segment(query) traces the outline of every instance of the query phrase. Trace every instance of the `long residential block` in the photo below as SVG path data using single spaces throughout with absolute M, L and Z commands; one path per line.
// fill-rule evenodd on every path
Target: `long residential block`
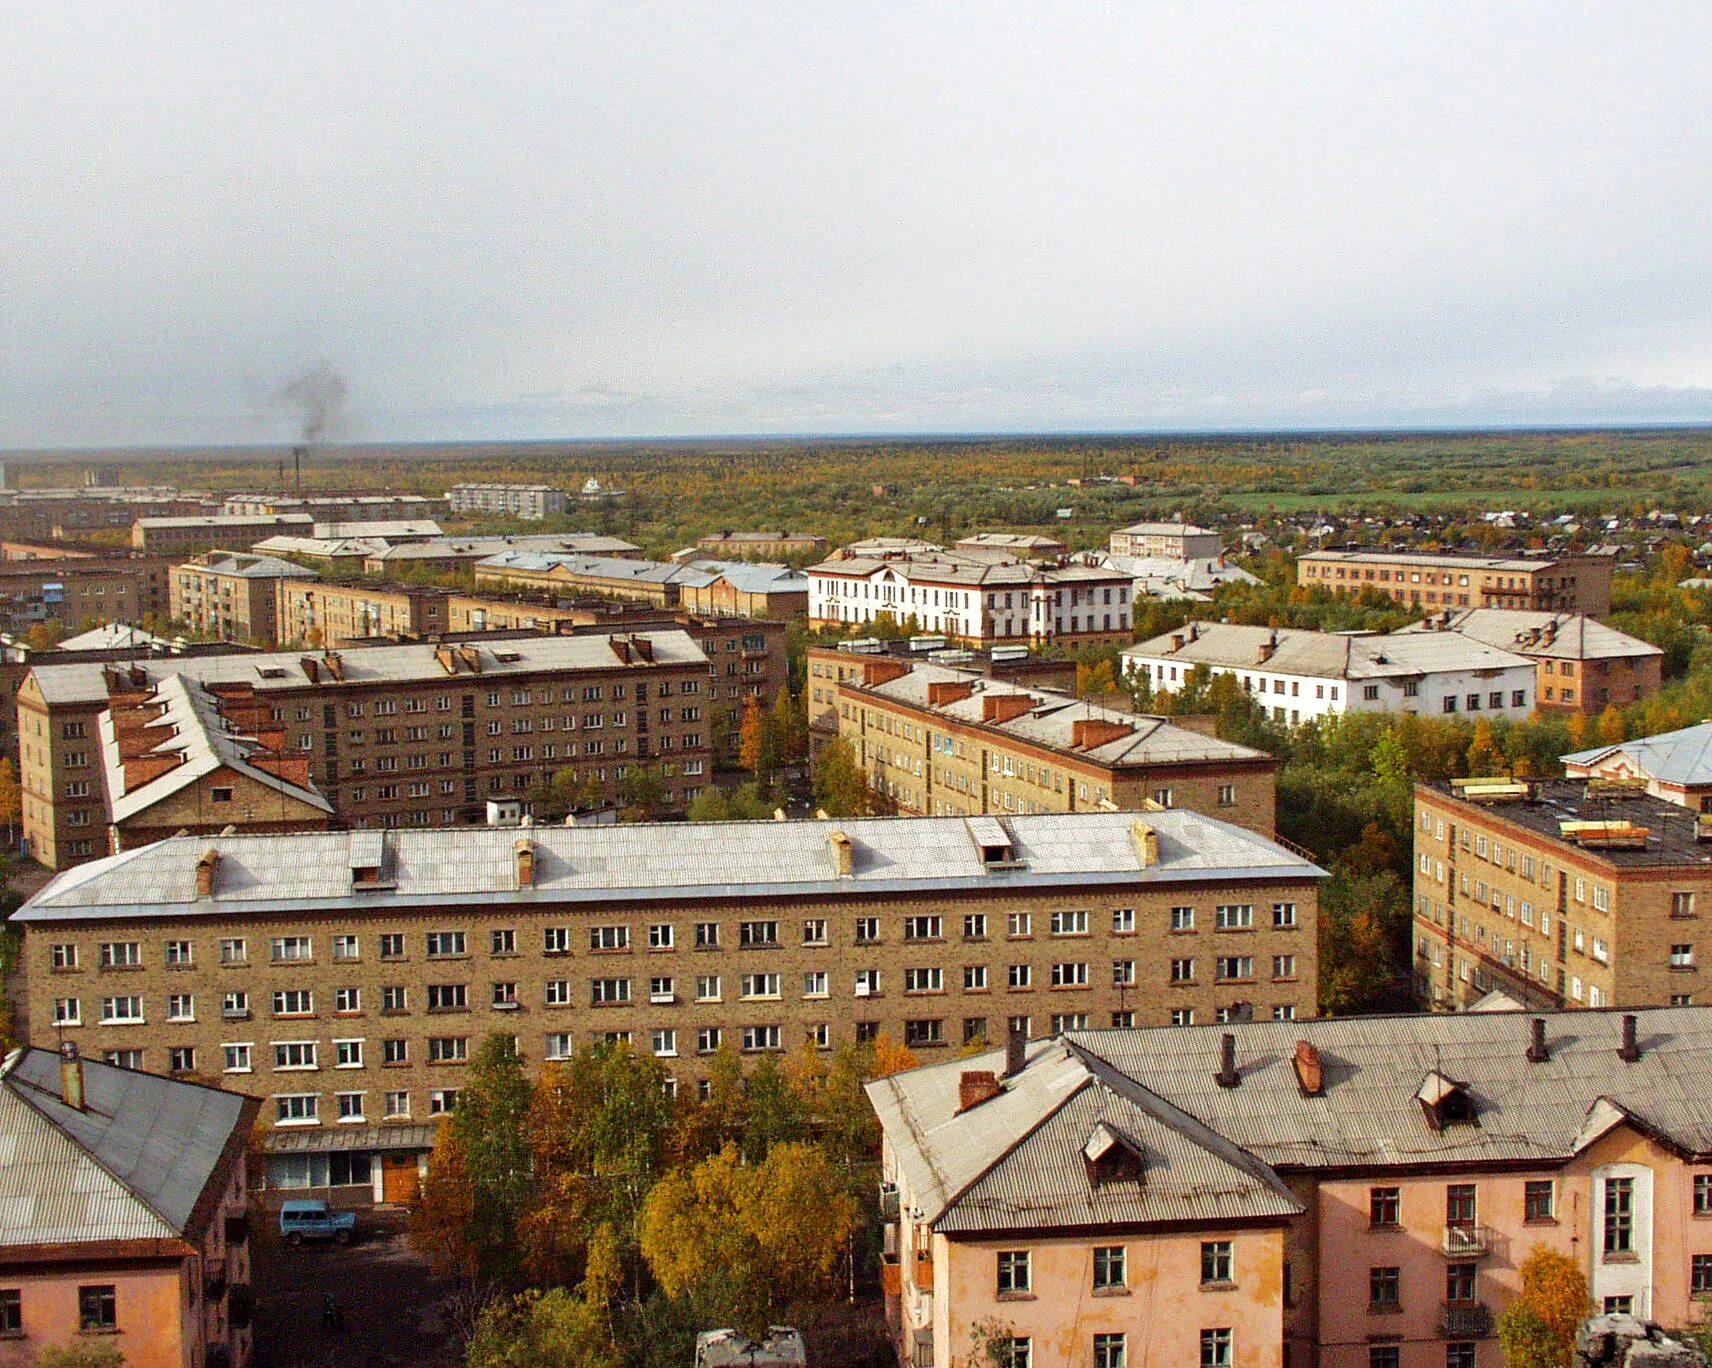
M 1503 1368 L 1496 1323 L 1518 1294 L 1520 1267 L 1537 1248 L 1564 1256 L 1587 1276 L 1594 1307 L 1678 1327 L 1697 1323 L 1712 1270 L 1712 1096 L 1701 1082 L 1712 1067 L 1712 1008 L 1636 1012 L 1377 1017 L 1085 1033 L 893 1075 L 868 1085 L 884 1131 L 887 1308 L 901 1363 L 917 1368 L 963 1362 L 972 1344 L 1011 1364 L 1236 1368 Z
M 1696 814 L 1620 782 L 1530 779 L 1470 781 L 1416 786 L 1415 986 L 1423 1006 L 1465 1008 L 1495 990 L 1523 1004 L 1553 1007 L 1688 1005 L 1712 1000 L 1698 980 L 1711 970 L 1712 939 L 1701 938 L 1702 918 L 1712 914 L 1712 831 Z
M 1501 556 L 1373 550 L 1323 550 L 1302 555 L 1297 562 L 1299 585 L 1348 595 L 1372 590 L 1407 606 L 1432 612 L 1443 609 L 1492 608 L 1585 613 L 1599 617 L 1609 612 L 1615 555 L 1599 552 L 1571 555 L 1521 555 Z
M 1318 867 L 1252 832 L 1195 814 L 1172 811 L 994 818 L 459 829 L 175 837 L 59 875 L 20 911 L 34 1032 L 78 1041 L 86 1054 L 132 1067 L 197 1071 L 263 1097 L 275 1149 L 387 1149 L 392 1130 L 451 1110 L 468 1060 L 490 1032 L 510 1035 L 531 1067 L 612 1038 L 658 1057 L 675 1079 L 698 1080 L 722 1045 L 756 1057 L 888 1036 L 927 1059 L 1014 1029 L 1038 1036 L 1095 1026 L 1309 1016 L 1315 1011 Z

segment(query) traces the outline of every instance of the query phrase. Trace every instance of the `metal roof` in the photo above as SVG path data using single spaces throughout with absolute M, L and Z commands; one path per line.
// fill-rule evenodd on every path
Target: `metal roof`
M 282 578 L 311 579 L 316 577 L 316 572 L 294 563 L 269 556 L 244 553 L 212 554 L 178 565 L 180 570 L 240 579 L 265 579 Z
M 1534 661 L 1453 631 L 1382 636 L 1346 634 L 1201 621 L 1124 649 L 1124 657 L 1208 665 L 1223 668 L 1344 680 L 1411 679 L 1434 673 L 1521 670 L 1533 677 Z
M 269 1130 L 263 1141 L 263 1150 L 270 1154 L 297 1153 L 319 1153 L 370 1150 L 429 1150 L 433 1147 L 438 1127 L 433 1123 L 416 1123 L 373 1126 L 343 1126 L 336 1130 L 321 1129 L 305 1130 Z
M 830 896 L 931 890 L 985 891 L 1322 878 L 1320 868 L 1253 832 L 1193 812 L 1150 812 L 1145 820 L 1159 838 L 1158 862 L 1142 868 L 1133 831 L 1135 812 L 1040 814 L 1007 818 L 1013 860 L 1003 868 L 985 864 L 964 818 L 870 818 L 836 823 L 852 844 L 853 874 L 840 876 L 829 823 L 811 821 L 336 832 L 175 837 L 75 867 L 58 874 L 13 917 L 24 924 L 113 917 L 229 916 L 238 913 L 313 915 L 319 909 L 478 906 L 500 901 L 540 906 L 717 897 Z M 196 862 L 209 848 L 218 852 L 213 897 L 196 896 Z M 534 846 L 533 887 L 517 889 L 516 844 L 525 838 Z M 356 887 L 353 870 L 376 867 L 376 844 L 384 851 L 385 891 Z
M 83 1059 L 85 1108 L 80 1111 L 62 1101 L 59 1057 L 53 1052 L 27 1048 L 8 1057 L 0 1075 L 0 1246 L 174 1237 L 185 1234 L 190 1219 L 244 1113 L 245 1099 L 234 1093 Z
M 1645 738 L 1571 753 L 1560 757 L 1563 764 L 1589 767 L 1620 756 L 1625 757 L 1640 774 L 1655 781 L 1673 785 L 1694 786 L 1712 784 L 1712 721 Z
M 1282 1178 L 1301 1170 L 1352 1169 L 1376 1173 L 1421 1164 L 1563 1163 L 1609 1129 L 1628 1120 L 1691 1156 L 1712 1156 L 1712 1098 L 1703 1083 L 1712 1060 L 1712 1007 L 1638 1011 L 1638 1059 L 1621 1059 L 1622 1014 L 1579 1010 L 1546 1015 L 1547 1059 L 1530 1061 L 1531 1014 L 1495 1012 L 1080 1032 L 1028 1046 L 1026 1066 L 994 1098 L 959 1112 L 961 1074 L 1003 1068 L 1003 1052 L 900 1073 L 867 1085 L 913 1205 L 936 1228 L 947 1233 L 1121 1222 L 1277 1217 L 1298 1210 Z M 1100 1126 L 1129 1142 L 1141 1157 L 1143 1180 L 1095 1183 L 1084 1160 Z M 1421 1095 L 1442 1095 L 1451 1079 L 1473 1103 L 1474 1121 L 1431 1125 Z M 1305 1093 L 1294 1064 L 1303 1042 L 1318 1055 L 1322 1091 Z M 1221 1037 L 1234 1037 L 1238 1082 L 1220 1087 Z
M 1402 627 L 1396 635 L 1428 633 L 1448 629 L 1499 648 L 1535 658 L 1582 660 L 1663 656 L 1660 648 L 1620 631 L 1585 614 L 1490 608 L 1456 610 Z

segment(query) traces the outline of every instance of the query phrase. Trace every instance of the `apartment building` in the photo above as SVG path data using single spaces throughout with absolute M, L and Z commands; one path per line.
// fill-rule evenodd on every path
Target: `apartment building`
M 272 557 L 216 549 L 174 566 L 170 576 L 170 617 L 196 635 L 267 647 L 279 642 L 279 588 L 286 581 L 316 582 L 317 574 L 306 567 Z
M 940 551 L 934 554 L 886 553 L 876 556 L 846 555 L 812 566 L 808 572 L 810 626 L 814 628 L 868 624 L 882 616 L 969 646 L 1064 644 L 1129 640 L 1131 627 L 1131 580 L 1121 573 L 1087 565 L 1038 565 L 1019 561 L 993 560 Z
M 86 623 L 139 622 L 146 616 L 165 617 L 169 608 L 169 561 L 163 557 L 119 554 L 100 556 L 81 554 L 63 559 L 8 559 L 0 563 L 0 629 L 23 634 L 34 626 L 53 622 L 69 632 L 81 630 Z
M 1584 613 L 1597 617 L 1609 613 L 1614 554 L 1603 552 L 1556 556 L 1530 554 L 1507 556 L 1387 551 L 1322 550 L 1305 554 L 1298 559 L 1298 584 L 1348 595 L 1372 590 L 1411 608 L 1433 612 L 1443 609 L 1494 608 L 1552 613 Z
M 0 1368 L 25 1368 L 47 1349 L 121 1344 L 126 1368 L 246 1367 L 253 1360 L 251 1276 L 245 1155 L 259 1101 L 185 1079 L 155 1076 L 81 1057 L 74 1040 L 59 1049 L 15 1049 L 0 1064 L 0 1142 L 8 1159 L 0 1170 L 0 1306 Z
M 1696 1080 L 1712 1065 L 1712 1008 L 1539 1015 L 1501 1012 L 1084 1032 L 892 1075 L 867 1085 L 882 1126 L 887 1308 L 901 1363 L 916 1368 L 962 1362 L 972 1344 L 994 1344 L 997 1361 L 1037 1365 L 1201 1364 L 1205 1368 L 1503 1368 L 1495 1322 L 1519 1292 L 1519 1268 L 1536 1248 L 1565 1255 L 1587 1275 L 1595 1307 L 1673 1326 L 1693 1325 L 1712 1272 L 1712 1099 Z
M 459 629 L 451 625 L 447 609 L 448 595 L 443 589 L 361 581 L 334 584 L 311 575 L 299 578 L 282 578 L 277 584 L 277 632 L 279 645 L 338 648 L 352 642 L 380 637 L 403 639 L 421 638 Z
M 527 521 L 537 521 L 564 513 L 567 504 L 564 492 L 542 484 L 473 483 L 455 484 L 446 494 L 450 514 L 461 516 L 487 515 L 509 517 Z
M 138 551 L 167 555 L 192 555 L 220 547 L 247 551 L 260 541 L 277 534 L 309 535 L 312 531 L 314 519 L 308 513 L 283 513 L 279 514 L 235 516 L 209 515 L 138 518 L 132 526 L 132 546 Z
M 35 858 L 55 868 L 103 853 L 102 828 L 111 818 L 102 789 L 99 738 L 114 699 L 158 692 L 169 677 L 181 676 L 214 697 L 223 727 L 240 736 L 270 738 L 269 750 L 308 761 L 307 782 L 330 803 L 337 821 L 354 827 L 433 826 L 482 821 L 488 799 L 520 798 L 537 782 L 569 768 L 608 804 L 617 805 L 630 766 L 662 767 L 664 811 L 683 811 L 706 783 L 711 759 L 707 705 L 710 659 L 684 631 L 407 644 L 300 653 L 288 652 L 99 664 L 39 665 L 18 689 L 24 835 Z
M 1216 559 L 1223 555 L 1222 539 L 1216 531 L 1180 522 L 1141 522 L 1110 533 L 1109 552 L 1116 556 L 1177 561 Z
M 95 1058 L 203 1073 L 263 1098 L 271 1149 L 377 1149 L 391 1125 L 430 1120 L 454 1107 L 465 1064 L 490 1032 L 512 1034 L 530 1068 L 612 1038 L 655 1056 L 687 1087 L 723 1045 L 753 1058 L 889 1035 L 929 1058 L 1014 1028 L 1038 1036 L 1095 1025 L 1309 1015 L 1315 1010 L 1317 891 L 1323 870 L 1249 831 L 1191 814 L 1083 814 L 1036 817 L 410 830 L 171 838 L 55 878 L 16 915 L 39 1021 Z
M 1389 635 L 1362 635 L 1210 622 L 1193 622 L 1122 651 L 1123 672 L 1146 679 L 1156 695 L 1181 692 L 1198 669 L 1235 678 L 1275 722 L 1295 726 L 1350 712 L 1384 712 L 1524 719 L 1535 709 L 1535 662 L 1451 631 Z
M 882 656 L 859 656 L 860 673 L 851 673 L 838 653 L 815 650 L 810 661 L 810 723 L 825 729 L 831 721 L 851 748 L 885 810 L 932 816 L 1185 808 L 1227 820 L 1270 836 L 1275 824 L 1276 759 L 1263 752 L 1235 744 L 1160 717 L 1138 715 L 967 670 Z M 842 679 L 826 672 L 842 667 Z
M 1038 535 L 988 532 L 975 534 L 959 539 L 953 549 L 961 554 L 977 558 L 992 558 L 1031 561 L 1057 561 L 1069 553 L 1069 545 L 1057 538 Z
M 477 587 L 517 587 L 560 593 L 595 593 L 703 614 L 721 614 L 782 619 L 801 618 L 807 611 L 809 581 L 803 573 L 782 565 L 742 562 L 694 561 L 682 564 L 510 549 L 478 562 L 474 568 Z
M 1712 903 L 1712 835 L 1696 814 L 1625 785 L 1597 781 L 1531 780 L 1475 780 L 1416 785 L 1415 982 L 1418 1001 L 1433 1008 L 1463 1009 L 1495 990 L 1522 1004 L 1562 1008 L 1683 1004 L 1712 1001 L 1697 983 L 1712 954 L 1712 941 L 1701 943 L 1697 929 Z
M 326 540 L 362 539 L 394 544 L 418 543 L 443 539 L 444 533 L 438 522 L 432 519 L 318 519 L 311 526 L 311 537 Z
M 953 646 L 943 637 L 919 636 L 900 641 L 865 638 L 850 638 L 831 646 L 809 646 L 806 661 L 807 712 L 811 729 L 825 736 L 836 736 L 839 699 L 835 685 L 846 680 L 861 680 L 865 658 L 880 657 L 944 666 L 988 678 L 1073 695 L 1078 670 L 1074 659 L 1045 657 L 1021 647 L 1002 647 L 983 652 Z
M 826 538 L 813 534 L 781 530 L 777 531 L 738 532 L 725 531 L 700 537 L 695 544 L 695 557 L 725 560 L 776 560 L 794 556 L 821 557 L 829 548 Z
M 1704 814 L 1712 814 L 1712 723 L 1701 724 L 1613 745 L 1601 746 L 1561 756 L 1567 778 L 1575 779 L 1607 780 L 1639 786 L 1652 796 Z
M 1455 632 L 1536 662 L 1535 705 L 1542 711 L 1596 716 L 1610 706 L 1623 707 L 1656 693 L 1662 684 L 1662 649 L 1610 627 L 1583 613 L 1552 613 L 1492 608 L 1445 611 L 1402 629 L 1402 633 Z
M 316 520 L 347 521 L 390 519 L 433 519 L 448 511 L 447 499 L 410 494 L 386 493 L 349 495 L 321 494 L 298 495 L 254 494 L 229 495 L 224 500 L 219 511 L 226 516 L 247 516 L 304 513 Z

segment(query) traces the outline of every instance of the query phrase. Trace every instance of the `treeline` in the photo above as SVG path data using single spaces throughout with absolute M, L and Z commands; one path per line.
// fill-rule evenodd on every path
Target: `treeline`
M 880 1134 L 863 1083 L 916 1064 L 912 1054 L 885 1041 L 762 1059 L 746 1071 L 729 1041 L 711 1059 L 704 1098 L 671 1093 L 661 1062 L 617 1042 L 598 1045 L 566 1063 L 547 1064 L 531 1082 L 508 1036 L 493 1035 L 475 1053 L 456 1110 L 438 1131 L 428 1178 L 412 1218 L 412 1239 L 439 1271 L 457 1279 L 474 1311 L 468 1328 L 467 1368 L 678 1368 L 691 1361 L 696 1330 L 733 1326 L 753 1335 L 781 1321 L 813 1323 L 816 1306 L 848 1292 L 876 1261 L 879 1236 L 873 1205 Z

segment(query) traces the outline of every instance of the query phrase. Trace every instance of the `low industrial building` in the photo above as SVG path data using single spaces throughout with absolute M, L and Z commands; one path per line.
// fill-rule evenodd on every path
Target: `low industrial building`
M 1697 815 L 1622 782 L 1497 778 L 1415 786 L 1415 989 L 1424 1007 L 1464 1009 L 1495 989 L 1521 1004 L 1555 1008 L 1678 1005 L 1712 1001 L 1697 985 L 1702 972 L 1712 972 L 1712 940 L 1702 945 L 1698 928 L 1712 906 L 1712 830 Z
M 126 1368 L 246 1368 L 253 1358 L 251 1270 L 245 1156 L 259 1100 L 195 1082 L 139 1072 L 124 1048 L 109 1062 L 81 1056 L 74 1038 L 58 1049 L 15 1049 L 0 1065 L 0 1223 L 0 1368 L 26 1368 L 49 1348 L 121 1347 Z
M 658 1059 L 679 1087 L 700 1087 L 722 1046 L 755 1060 L 886 1036 L 929 1060 L 1014 1029 L 1038 1037 L 1091 1026 L 1305 1016 L 1315 1011 L 1318 867 L 1257 834 L 1198 814 L 1171 811 L 961 819 L 814 821 L 179 836 L 56 877 L 14 915 L 38 1020 L 94 1058 L 111 1054 L 135 1067 L 192 1069 L 263 1098 L 270 1155 L 353 1152 L 363 1163 L 341 1182 L 367 1188 L 396 1127 L 433 1120 L 453 1109 L 476 1047 L 495 1030 L 513 1035 L 528 1068 L 616 1039 Z
M 1452 631 L 1537 662 L 1535 701 L 1541 711 L 1596 716 L 1609 707 L 1624 707 L 1655 694 L 1662 685 L 1662 649 L 1613 628 L 1584 613 L 1542 612 L 1489 608 L 1442 612 L 1401 630 L 1405 633 Z
M 1587 1277 L 1594 1308 L 1679 1327 L 1696 1323 L 1712 1265 L 1703 1228 L 1712 1211 L 1712 1096 L 1698 1082 L 1712 1066 L 1712 1008 L 1541 1015 L 1502 1012 L 1085 1032 L 895 1074 L 867 1085 L 883 1130 L 886 1304 L 901 1364 L 914 1368 L 963 1362 L 972 1349 L 1006 1364 L 1254 1368 L 1502 1368 L 1496 1322 L 1519 1293 L 1519 1269 L 1536 1248 L 1565 1256 Z
M 1206 622 L 1193 622 L 1122 651 L 1124 673 L 1145 678 L 1156 695 L 1180 693 L 1198 671 L 1235 678 L 1274 722 L 1295 726 L 1351 712 L 1404 712 L 1427 716 L 1459 715 L 1521 720 L 1531 715 L 1535 705 L 1535 662 L 1455 632 L 1370 635 Z
M 842 656 L 817 650 L 811 663 L 810 728 L 830 729 L 848 744 L 883 810 L 932 816 L 1185 808 L 1223 818 L 1269 836 L 1275 830 L 1276 760 L 1271 755 L 1161 717 L 1135 714 L 970 670 L 885 655 Z M 824 671 L 818 680 L 811 670 L 817 661 Z
M 1603 616 L 1609 612 L 1615 556 L 1605 551 L 1570 555 L 1527 554 L 1503 556 L 1375 550 L 1316 550 L 1298 558 L 1298 585 L 1350 595 L 1373 591 L 1408 607 L 1430 613 L 1444 609 L 1495 608 L 1553 613 L 1566 612 Z

